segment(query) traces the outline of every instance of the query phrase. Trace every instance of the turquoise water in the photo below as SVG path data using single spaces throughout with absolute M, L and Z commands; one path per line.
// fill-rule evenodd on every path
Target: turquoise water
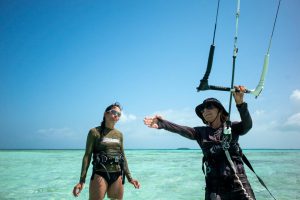
M 72 189 L 79 179 L 83 150 L 0 150 L 0 200 L 24 199 L 41 200 L 45 199 L 54 200 L 65 200 L 75 199 L 71 193 Z M 133 177 L 139 180 L 142 187 L 138 190 L 126 182 L 124 199 L 127 200 L 192 200 L 199 200 L 204 198 L 204 176 L 201 169 L 201 163 L 202 155 L 200 150 L 127 150 L 126 154 Z M 278 200 L 283 200 L 300 199 L 299 182 L 300 184 L 300 150 L 246 150 L 244 151 L 257 173 L 265 182 L 271 191 Z M 267 192 L 260 184 L 252 172 L 246 167 L 248 176 L 255 193 L 258 200 L 265 200 L 272 199 Z M 78 200 L 84 200 L 88 199 L 88 183 L 86 185 Z M 90 176 L 91 170 L 89 170 L 88 177 Z

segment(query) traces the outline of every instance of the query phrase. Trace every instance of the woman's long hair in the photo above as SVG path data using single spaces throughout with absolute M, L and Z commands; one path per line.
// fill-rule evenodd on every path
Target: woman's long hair
M 227 115 L 223 112 L 222 111 L 220 118 L 222 124 L 224 124 L 228 119 L 228 115 Z
M 105 113 L 116 107 L 118 107 L 121 111 L 122 109 L 122 108 L 120 104 L 121 103 L 116 102 L 115 103 L 110 105 L 105 109 Z M 103 114 L 103 119 L 101 123 L 100 130 L 101 136 L 103 132 L 104 132 L 105 128 L 105 117 Z

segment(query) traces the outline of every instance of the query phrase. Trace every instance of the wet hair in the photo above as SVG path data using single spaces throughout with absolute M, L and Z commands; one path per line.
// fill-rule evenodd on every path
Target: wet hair
M 105 109 L 105 113 L 116 107 L 118 107 L 121 111 L 122 109 L 122 108 L 120 104 L 121 103 L 116 102 L 110 105 Z M 103 114 L 103 119 L 101 123 L 100 130 L 101 135 L 105 129 L 105 117 Z

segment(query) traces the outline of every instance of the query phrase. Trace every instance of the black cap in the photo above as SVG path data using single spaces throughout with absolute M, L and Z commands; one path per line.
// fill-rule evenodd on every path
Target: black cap
M 208 124 L 207 123 L 204 118 L 201 112 L 205 107 L 208 103 L 210 103 L 217 107 L 218 109 L 222 110 L 222 111 L 226 116 L 230 115 L 228 113 L 223 106 L 220 101 L 215 98 L 208 98 L 204 100 L 202 104 L 198 104 L 200 105 L 196 106 L 195 111 L 198 117 L 201 118 L 204 124 Z

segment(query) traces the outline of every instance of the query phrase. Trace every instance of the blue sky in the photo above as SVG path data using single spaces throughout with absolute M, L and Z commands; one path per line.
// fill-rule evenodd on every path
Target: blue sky
M 205 0 L 146 0 L 108 1 L 76 0 L 70 1 L 46 0 L 42 1 L 26 0 L 1 0 L 0 5 L 0 65 L 1 69 L 0 78 L 0 149 L 39 148 L 84 148 L 88 131 L 99 124 L 106 106 L 116 101 L 120 102 L 124 108 L 121 120 L 116 127 L 123 132 L 125 139 L 125 148 L 177 148 L 181 147 L 198 148 L 197 143 L 165 131 L 150 129 L 143 125 L 143 117 L 159 114 L 165 118 L 181 125 L 198 126 L 203 124 L 194 112 L 194 107 L 208 97 L 217 97 L 228 108 L 229 93 L 214 91 L 196 92 L 196 88 L 205 71 L 209 49 L 212 39 L 217 1 Z M 244 148 L 300 148 L 300 83 L 299 79 L 300 69 L 299 11 L 300 0 L 282 0 L 270 53 L 270 62 L 264 90 L 258 100 L 249 94 L 245 96 L 254 123 L 251 131 L 239 139 Z M 239 51 L 237 57 L 235 83 L 243 85 L 250 89 L 255 88 L 259 79 L 272 28 L 278 1 L 272 0 L 241 0 L 241 12 L 239 21 L 238 40 Z M 236 1 L 221 1 L 215 44 L 216 48 L 213 67 L 209 81 L 213 85 L 230 86 L 236 5 Z M 240 120 L 237 110 L 233 107 L 231 120 Z

